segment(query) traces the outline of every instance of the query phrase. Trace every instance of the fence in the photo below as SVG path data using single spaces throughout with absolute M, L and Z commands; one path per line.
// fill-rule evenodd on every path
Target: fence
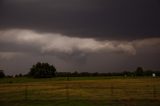
M 126 99 L 124 100 L 137 99 L 146 99 L 155 100 L 160 99 L 160 86 L 153 85 L 147 84 L 136 84 L 116 83 L 118 84 L 100 82 L 96 83 L 91 81 L 92 82 L 86 82 L 78 81 L 80 82 L 68 81 L 62 81 L 58 82 L 59 81 L 55 82 L 44 83 L 20 84 L 6 84 L 0 85 L 0 100 L 6 101 L 11 100 L 11 101 L 18 100 L 63 100 L 61 99 L 70 100 L 121 100 Z

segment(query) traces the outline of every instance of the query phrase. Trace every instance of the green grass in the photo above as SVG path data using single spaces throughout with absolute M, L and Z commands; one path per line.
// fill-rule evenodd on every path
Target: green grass
M 72 77 L 66 78 L 68 77 L 62 77 L 48 78 L 32 78 L 24 77 L 10 78 L 1 78 L 0 80 L 0 84 L 3 83 L 19 83 L 34 82 L 40 82 L 55 81 L 65 81 L 69 79 L 71 81 L 77 80 L 75 81 L 80 80 L 104 80 L 108 79 L 106 80 L 113 79 L 137 79 L 137 77 L 127 77 L 117 76 L 112 76 L 108 77 L 102 76 L 98 77 L 98 76 L 96 77 Z M 140 77 L 138 77 L 138 78 L 142 78 Z M 145 78 L 144 76 L 143 78 Z
M 4 78 L 0 79 L 0 83 L 17 83 L 32 82 L 41 82 L 44 81 L 42 82 L 53 81 L 66 81 L 68 78 L 66 77 L 62 77 L 48 78 L 33 78 L 23 77 L 19 77 L 17 78 Z M 70 79 L 71 81 L 74 80 L 97 80 L 108 79 L 112 79 L 113 77 L 69 77 L 69 81 Z M 114 77 L 115 78 L 121 78 L 119 77 Z
M 56 101 L 58 100 L 54 101 L 40 101 L 36 100 L 38 101 L 10 101 L 8 102 L 4 101 L 0 101 L 1 105 L 2 106 L 160 106 L 160 102 L 155 100 L 146 100 L 148 101 L 144 100 L 122 100 L 118 101 L 120 100 L 108 101 L 89 101 L 75 100 L 65 101 L 67 100 Z
M 44 79 L 36 79 L 24 77 L 25 78 L 6 78 L 0 79 L 0 106 L 36 106 L 76 106 L 131 106 L 160 106 L 160 78 L 142 77 L 130 77 L 126 78 L 122 77 L 70 77 L 68 82 L 66 77 L 60 77 Z

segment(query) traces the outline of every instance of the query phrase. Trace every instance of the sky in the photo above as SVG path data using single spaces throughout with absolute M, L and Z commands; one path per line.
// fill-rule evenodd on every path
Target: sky
M 0 0 L 0 69 L 4 70 L 5 73 L 12 75 L 21 73 L 23 74 L 28 73 L 32 65 L 38 62 L 47 62 L 54 65 L 58 72 L 66 71 L 71 72 L 77 71 L 80 72 L 111 72 L 134 71 L 138 65 L 146 69 L 160 70 L 160 13 L 160 0 Z

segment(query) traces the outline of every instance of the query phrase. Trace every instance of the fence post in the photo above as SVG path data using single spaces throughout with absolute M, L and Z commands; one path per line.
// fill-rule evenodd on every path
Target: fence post
M 69 91 L 68 82 L 66 85 L 66 92 L 67 102 L 69 99 Z
M 153 99 L 157 98 L 156 97 L 156 87 L 157 86 L 153 85 Z
M 69 105 L 69 74 L 68 72 L 67 76 L 66 89 L 66 96 L 67 102 Z
M 114 93 L 114 89 L 112 84 L 111 86 L 111 95 L 112 97 Z
M 25 100 L 28 100 L 28 85 L 25 85 Z
M 82 87 L 80 83 L 79 82 L 79 86 L 80 94 L 80 100 L 83 99 L 82 94 Z

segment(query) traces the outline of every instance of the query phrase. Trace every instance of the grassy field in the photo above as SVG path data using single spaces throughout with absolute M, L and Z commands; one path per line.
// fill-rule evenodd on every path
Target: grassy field
M 151 106 L 160 106 L 160 78 L 142 77 L 136 78 L 112 77 L 73 77 L 68 80 L 64 77 L 58 77 L 56 78 L 41 79 L 23 78 L 8 78 L 0 79 L 0 106 L 36 106 L 92 106 L 146 106 L 144 105 Z

